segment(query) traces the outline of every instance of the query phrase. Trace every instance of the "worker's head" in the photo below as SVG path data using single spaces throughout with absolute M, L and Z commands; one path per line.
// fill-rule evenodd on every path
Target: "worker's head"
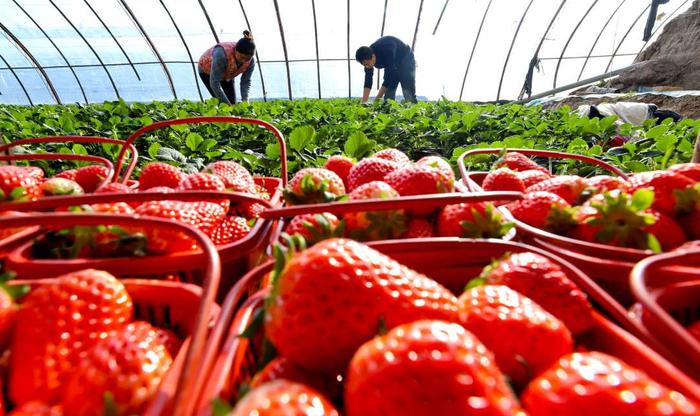
M 255 44 L 251 32 L 246 29 L 243 33 L 244 37 L 239 40 L 236 45 L 235 50 L 236 59 L 240 61 L 248 61 L 252 58 L 255 53 Z
M 375 66 L 376 60 L 376 55 L 372 52 L 371 48 L 366 46 L 361 46 L 363 47 L 358 48 L 356 52 L 356 58 L 357 62 L 361 63 L 365 68 L 371 68 Z

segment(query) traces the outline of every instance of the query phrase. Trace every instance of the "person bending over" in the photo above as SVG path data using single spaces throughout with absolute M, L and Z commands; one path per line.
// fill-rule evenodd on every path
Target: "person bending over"
M 375 99 L 394 100 L 398 84 L 400 82 L 405 100 L 412 103 L 416 103 L 415 71 L 416 65 L 414 55 L 410 47 L 394 36 L 384 36 L 369 46 L 362 46 L 356 50 L 356 60 L 365 67 L 365 78 L 362 99 L 363 103 L 367 102 L 372 85 L 374 67 L 384 69 L 384 79 Z
M 244 37 L 237 42 L 221 42 L 205 51 L 199 60 L 198 66 L 200 78 L 212 96 L 228 104 L 236 104 L 236 94 L 233 79 L 242 74 L 240 82 L 241 100 L 247 102 L 251 79 L 255 66 L 254 56 L 255 52 L 255 44 L 251 33 L 247 30 L 243 32 Z

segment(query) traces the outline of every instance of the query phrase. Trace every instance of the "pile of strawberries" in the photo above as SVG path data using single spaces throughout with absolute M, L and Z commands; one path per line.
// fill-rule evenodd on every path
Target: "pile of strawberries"
M 515 152 L 508 152 L 495 164 L 495 170 L 488 173 L 481 186 L 485 190 L 504 190 L 525 192 L 524 199 L 509 204 L 508 208 L 515 218 L 525 223 L 544 230 L 583 241 L 644 250 L 663 251 L 671 250 L 682 245 L 688 241 L 700 239 L 700 165 L 689 163 L 674 165 L 667 169 L 631 174 L 629 181 L 616 177 L 602 175 L 586 178 L 573 175 L 553 175 L 522 154 Z
M 613 414 L 618 416 L 650 414 L 697 415 L 700 408 L 681 394 L 661 385 L 620 358 L 586 348 L 587 334 L 600 323 L 586 297 L 559 266 L 541 255 L 528 252 L 509 254 L 490 266 L 458 297 L 436 281 L 357 241 L 333 238 L 296 253 L 293 247 L 284 255 L 279 247 L 272 283 L 264 309 L 264 334 L 278 353 L 251 381 L 251 391 L 239 399 L 232 416 L 293 414 L 385 416 L 400 415 L 532 415 Z
M 339 155 L 330 157 L 322 168 L 306 168 L 299 171 L 290 181 L 285 192 L 286 202 L 291 205 L 322 203 L 345 200 L 389 199 L 410 196 L 450 193 L 455 191 L 455 175 L 449 163 L 439 156 L 427 156 L 414 163 L 401 151 L 389 147 L 357 162 L 345 156 Z M 445 236 L 495 238 L 504 236 L 511 226 L 491 203 L 476 202 L 449 205 L 439 208 L 424 208 L 401 210 L 358 212 L 348 213 L 339 218 L 330 213 L 302 215 L 292 218 L 286 230 L 289 235 L 300 234 L 309 243 L 314 243 L 323 238 L 335 236 L 345 236 L 361 241 L 370 241 L 397 238 L 411 238 Z
M 144 321 L 134 320 L 134 305 L 126 286 L 107 272 L 89 269 L 60 276 L 54 282 L 40 285 L 25 296 L 19 309 L 10 296 L 10 292 L 17 293 L 18 286 L 0 289 L 0 348 L 4 353 L 2 363 L 2 381 L 9 400 L 15 409 L 9 415 L 64 415 L 141 414 L 149 404 L 170 367 L 181 345 L 181 340 L 169 329 L 155 327 Z M 4 412 L 8 407 L 0 394 L 0 408 Z

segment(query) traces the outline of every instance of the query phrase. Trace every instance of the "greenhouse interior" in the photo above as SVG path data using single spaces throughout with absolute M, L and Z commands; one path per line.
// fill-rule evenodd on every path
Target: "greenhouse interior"
M 700 415 L 700 0 L 0 0 L 0 416 L 167 415 L 301 416 L 570 415 Z

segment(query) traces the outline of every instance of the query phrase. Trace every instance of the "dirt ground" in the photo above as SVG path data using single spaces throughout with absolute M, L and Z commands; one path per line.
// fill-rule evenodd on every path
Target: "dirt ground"
M 546 108 L 558 108 L 567 104 L 574 109 L 580 105 L 585 104 L 595 105 L 604 102 L 614 102 L 625 101 L 651 103 L 656 104 L 659 109 L 665 109 L 674 111 L 680 114 L 685 118 L 700 119 L 700 96 L 692 96 L 672 97 L 663 95 L 649 94 L 626 97 L 619 97 L 613 98 L 609 97 L 593 98 L 588 98 L 577 96 L 570 96 L 561 101 L 549 102 L 542 105 Z

